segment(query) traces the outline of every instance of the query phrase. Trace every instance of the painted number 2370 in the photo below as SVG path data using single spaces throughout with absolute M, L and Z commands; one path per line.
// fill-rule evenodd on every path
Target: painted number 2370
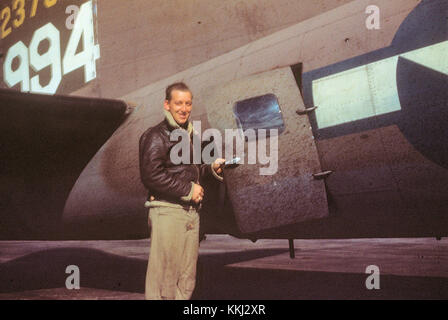
M 0 38 L 3 39 L 7 37 L 12 31 L 10 23 L 13 14 L 12 26 L 15 28 L 19 28 L 24 22 L 26 17 L 25 0 L 12 0 L 12 8 L 7 6 L 1 10 L 0 17 L 2 22 L 0 32 Z M 37 9 L 39 0 L 33 0 L 29 17 L 30 18 L 35 17 Z M 53 6 L 57 3 L 57 0 L 44 0 L 43 3 L 46 8 L 49 8 Z
M 21 84 L 21 91 L 29 91 L 37 93 L 43 93 L 52 94 L 56 93 L 63 76 L 79 68 L 84 67 L 84 81 L 88 82 L 96 78 L 96 61 L 100 56 L 99 44 L 95 45 L 94 39 L 92 1 L 88 1 L 81 6 L 73 28 L 63 57 L 61 62 L 61 54 L 60 35 L 59 31 L 52 23 L 48 23 L 34 32 L 32 39 L 28 49 L 22 41 L 20 41 L 11 46 L 6 56 L 3 69 L 4 73 L 4 82 L 10 87 Z M 36 73 L 49 66 L 51 67 L 51 76 L 50 81 L 42 87 L 38 73 L 30 79 L 30 66 Z M 38 51 L 39 44 L 46 39 L 49 43 L 49 49 L 41 55 Z M 19 66 L 13 70 L 13 60 L 18 58 L 19 62 Z M 83 51 L 77 53 L 78 45 L 82 38 Z

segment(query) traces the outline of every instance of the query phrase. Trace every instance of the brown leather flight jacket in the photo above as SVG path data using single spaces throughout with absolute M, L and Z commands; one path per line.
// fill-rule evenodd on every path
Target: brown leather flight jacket
M 211 164 L 193 164 L 193 148 L 190 141 L 190 164 L 172 164 L 170 157 L 171 148 L 180 142 L 176 141 L 170 141 L 170 134 L 175 128 L 169 125 L 168 121 L 165 119 L 154 127 L 150 128 L 143 133 L 139 141 L 139 152 L 140 174 L 141 180 L 144 186 L 148 189 L 149 193 L 148 197 L 153 196 L 156 201 L 164 201 L 172 203 L 176 203 L 184 205 L 189 203 L 180 199 L 189 195 L 192 188 L 192 182 L 199 183 L 201 177 L 211 175 Z

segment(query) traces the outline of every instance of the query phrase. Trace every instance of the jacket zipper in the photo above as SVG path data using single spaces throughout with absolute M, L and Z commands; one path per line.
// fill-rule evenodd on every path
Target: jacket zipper
M 201 184 L 199 183 L 200 175 L 200 171 L 198 167 L 198 165 L 193 163 L 196 169 L 197 173 L 197 178 L 195 183 L 197 184 Z M 189 135 L 190 148 L 191 152 L 194 152 L 194 147 L 192 141 L 192 137 Z M 194 156 L 193 157 L 194 159 Z
M 197 182 L 195 183 L 200 184 L 199 182 L 200 176 L 200 171 L 197 164 L 195 164 L 195 165 L 197 172 Z

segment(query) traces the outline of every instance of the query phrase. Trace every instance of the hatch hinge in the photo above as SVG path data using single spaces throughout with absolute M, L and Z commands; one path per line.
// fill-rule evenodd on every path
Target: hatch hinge
M 329 171 L 325 171 L 318 173 L 311 174 L 313 175 L 314 179 L 318 180 L 325 179 L 333 173 L 333 171 L 327 170 Z
M 317 106 L 313 106 L 311 107 L 307 107 L 304 109 L 300 109 L 295 112 L 300 115 L 308 114 L 314 111 L 319 107 Z

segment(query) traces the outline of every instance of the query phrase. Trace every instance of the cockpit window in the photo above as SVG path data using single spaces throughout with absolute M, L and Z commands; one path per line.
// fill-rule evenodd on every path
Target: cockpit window
M 238 125 L 244 132 L 248 129 L 278 129 L 278 134 L 282 133 L 285 127 L 282 115 L 277 98 L 273 93 L 251 98 L 236 102 L 233 109 Z

